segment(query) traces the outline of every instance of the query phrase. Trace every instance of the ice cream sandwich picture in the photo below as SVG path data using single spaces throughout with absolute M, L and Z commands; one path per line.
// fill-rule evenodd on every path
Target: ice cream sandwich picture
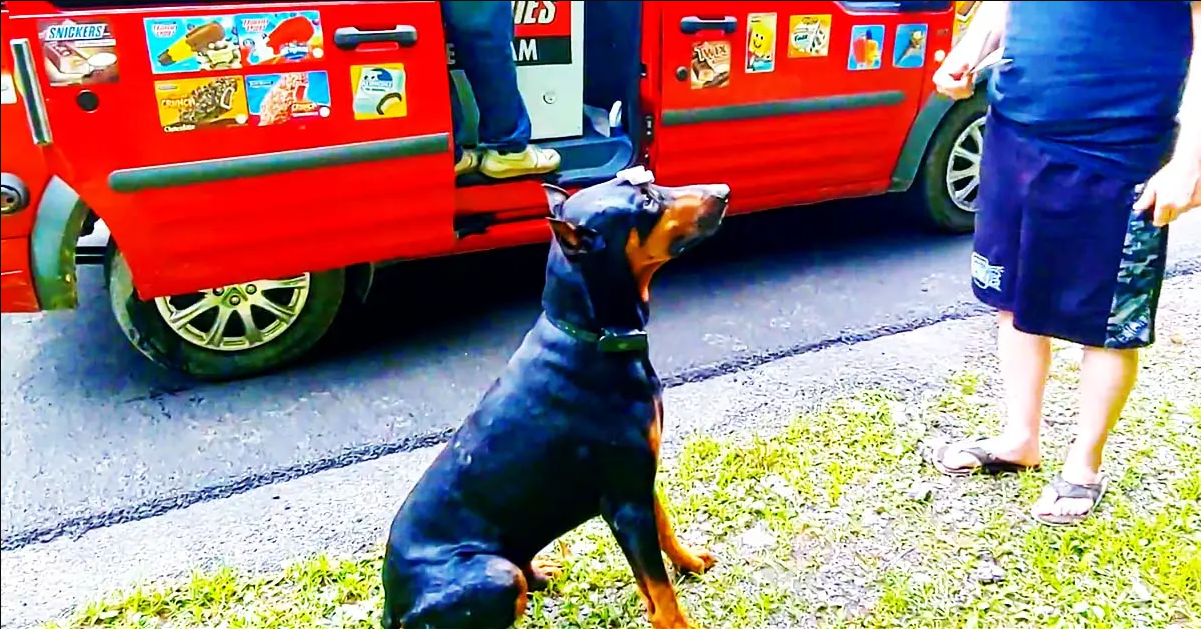
M 405 69 L 402 63 L 351 66 L 353 93 L 353 111 L 355 120 L 366 120 L 407 117 L 408 102 L 405 93 Z
M 52 87 L 116 82 L 119 78 L 116 41 L 107 22 L 97 18 L 82 18 L 77 21 L 72 19 L 43 20 L 39 22 L 39 36 L 42 46 L 45 71 Z
M 381 98 L 376 107 L 376 113 L 384 117 L 396 117 L 399 112 L 403 109 L 404 105 L 403 95 L 395 92 L 391 92 L 386 94 Z

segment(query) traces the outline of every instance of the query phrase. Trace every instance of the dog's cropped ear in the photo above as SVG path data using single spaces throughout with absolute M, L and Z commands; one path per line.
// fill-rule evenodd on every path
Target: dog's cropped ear
M 570 196 L 566 190 L 552 184 L 544 183 L 542 185 L 547 198 L 549 209 L 549 216 L 556 217 L 561 216 L 561 210 L 563 205 Z
M 556 239 L 567 258 L 572 259 L 590 253 L 595 250 L 598 242 L 598 234 L 590 228 L 582 226 L 557 218 L 552 217 L 547 219 Z

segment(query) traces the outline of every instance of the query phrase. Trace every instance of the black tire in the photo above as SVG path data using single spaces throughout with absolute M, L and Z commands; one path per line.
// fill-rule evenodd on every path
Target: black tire
M 956 140 L 969 126 L 985 116 L 988 106 L 984 93 L 979 93 L 971 98 L 955 104 L 946 116 L 932 137 L 916 180 L 911 190 L 910 204 L 924 227 L 938 232 L 950 234 L 968 234 L 974 231 L 976 213 L 959 208 L 947 189 L 947 169 Z
M 188 341 L 172 329 L 163 318 L 154 300 L 141 300 L 134 289 L 130 271 L 120 251 L 111 247 L 106 265 L 108 290 L 112 311 L 119 326 L 135 348 L 158 365 L 205 381 L 226 381 L 263 374 L 283 367 L 302 357 L 318 343 L 330 328 L 338 314 L 345 294 L 346 276 L 343 269 L 310 274 L 308 296 L 293 322 L 276 337 L 262 344 L 244 350 L 220 351 L 206 348 Z

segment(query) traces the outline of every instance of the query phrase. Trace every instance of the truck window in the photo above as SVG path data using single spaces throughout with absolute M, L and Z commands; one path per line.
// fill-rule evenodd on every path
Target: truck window
M 921 0 L 897 0 L 893 1 L 877 0 L 854 1 L 850 0 L 844 0 L 839 3 L 850 10 L 873 11 L 927 12 L 938 11 L 948 9 L 953 5 L 951 0 L 935 0 L 931 1 Z

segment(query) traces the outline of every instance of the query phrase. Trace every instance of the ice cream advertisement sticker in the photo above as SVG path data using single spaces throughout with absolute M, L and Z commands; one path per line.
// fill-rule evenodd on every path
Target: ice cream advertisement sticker
M 235 22 L 236 32 L 243 61 L 246 65 L 267 65 L 323 58 L 324 54 L 323 33 L 319 13 L 314 11 L 237 14 Z
M 952 46 L 958 43 L 979 7 L 980 3 L 976 0 L 957 0 L 955 3 L 955 19 L 953 29 L 953 33 Z
M 897 27 L 893 52 L 893 66 L 899 68 L 922 68 L 925 62 L 928 28 L 926 24 L 902 24 Z
M 203 16 L 182 18 L 147 18 L 144 23 L 152 70 L 156 74 L 190 72 L 242 68 L 242 63 L 237 44 L 234 16 Z
M 327 74 L 323 71 L 312 71 L 246 76 L 245 81 L 250 124 L 265 126 L 328 117 L 330 113 L 330 91 Z
M 747 49 L 745 71 L 751 73 L 772 72 L 775 66 L 775 50 L 777 17 L 776 13 L 750 13 L 747 20 Z
M 731 44 L 728 40 L 696 42 L 693 46 L 690 75 L 690 83 L 691 89 L 707 89 L 728 87 L 730 83 L 731 59 Z
M 788 57 L 795 58 L 828 57 L 832 15 L 794 15 L 789 18 L 789 42 Z
M 859 25 L 852 28 L 850 50 L 848 61 L 848 70 L 874 70 L 880 68 L 885 32 L 884 25 Z
M 351 75 L 353 94 L 353 111 L 355 120 L 369 120 L 393 118 L 402 118 L 407 116 L 407 99 L 405 95 L 406 74 L 404 65 L 399 63 L 363 65 L 351 66 Z
M 249 121 L 243 77 L 185 78 L 155 82 L 155 93 L 161 126 L 167 132 L 193 131 L 200 128 L 244 125 Z
M 44 65 L 50 86 L 82 85 L 118 82 L 119 76 L 116 42 L 106 20 L 88 17 L 76 19 L 42 20 L 38 24 L 39 38 L 43 49 Z

